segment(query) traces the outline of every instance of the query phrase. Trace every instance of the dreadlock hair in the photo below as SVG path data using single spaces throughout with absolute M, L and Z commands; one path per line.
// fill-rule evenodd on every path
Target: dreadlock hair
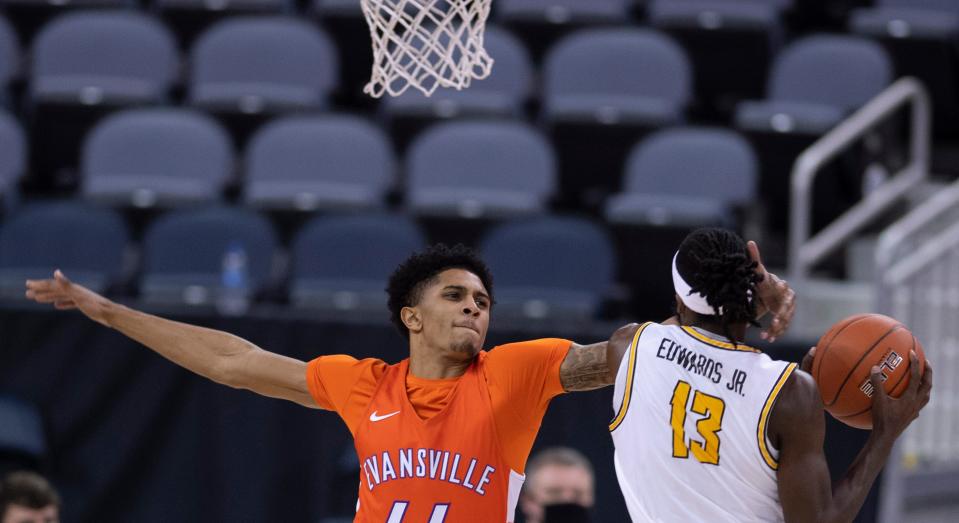
M 735 233 L 720 228 L 703 228 L 690 233 L 680 245 L 676 260 L 677 269 L 682 277 L 690 285 L 692 292 L 704 295 L 707 302 L 713 309 L 724 334 L 735 345 L 736 341 L 731 332 L 730 325 L 744 323 L 758 327 L 756 320 L 756 302 L 750 298 L 758 296 L 756 285 L 763 279 L 754 271 L 759 264 L 750 258 L 745 242 Z
M 439 273 L 449 269 L 457 268 L 466 270 L 476 275 L 481 281 L 493 302 L 492 276 L 488 266 L 480 258 L 475 251 L 461 244 L 451 247 L 441 243 L 430 246 L 426 250 L 413 254 L 398 266 L 389 279 L 387 289 L 390 320 L 404 338 L 408 338 L 409 331 L 401 318 L 400 312 L 404 307 L 416 305 L 422 297 L 423 290 L 433 282 Z

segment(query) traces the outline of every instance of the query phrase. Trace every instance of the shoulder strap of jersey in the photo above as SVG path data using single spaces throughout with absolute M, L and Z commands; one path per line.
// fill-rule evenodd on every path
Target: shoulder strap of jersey
M 797 367 L 797 363 L 788 363 L 784 367 L 781 373 L 771 389 L 768 395 L 761 412 L 757 428 L 757 438 L 760 452 L 766 464 L 773 470 L 778 470 L 778 461 L 770 450 L 767 441 L 767 436 L 768 420 L 782 387 Z
M 644 331 L 653 322 L 646 322 L 639 326 L 630 344 L 628 353 L 627 372 L 622 401 L 616 416 L 609 425 L 609 431 L 612 432 L 621 424 L 628 410 L 632 392 L 637 356 L 637 348 L 640 337 Z

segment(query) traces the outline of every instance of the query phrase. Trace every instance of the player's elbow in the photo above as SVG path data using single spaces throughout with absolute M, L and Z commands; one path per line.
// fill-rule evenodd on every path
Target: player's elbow
M 251 381 L 248 370 L 249 366 L 249 357 L 253 350 L 259 349 L 248 349 L 241 351 L 219 356 L 213 363 L 207 376 L 211 380 L 217 383 L 236 389 L 250 389 Z

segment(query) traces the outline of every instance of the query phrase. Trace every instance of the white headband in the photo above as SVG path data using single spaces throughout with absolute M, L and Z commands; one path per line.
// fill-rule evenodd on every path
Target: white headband
M 676 261 L 678 254 L 678 250 L 672 261 L 672 277 L 675 291 L 686 306 L 695 312 L 704 315 L 716 315 L 717 311 L 711 306 L 708 303 L 705 295 L 698 293 L 693 294 L 691 287 L 682 277 L 678 271 Z M 719 306 L 718 311 L 719 315 L 723 315 L 723 308 Z

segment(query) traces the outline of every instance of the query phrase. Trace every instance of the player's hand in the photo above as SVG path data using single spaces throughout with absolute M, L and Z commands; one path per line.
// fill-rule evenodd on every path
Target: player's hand
M 919 416 L 919 412 L 929 401 L 931 393 L 933 372 L 930 363 L 926 360 L 924 374 L 919 376 L 919 361 L 915 351 L 910 351 L 910 380 L 905 391 L 897 398 L 890 397 L 886 392 L 883 386 L 882 377 L 879 366 L 874 366 L 871 371 L 870 380 L 874 388 L 872 411 L 873 417 L 873 431 L 896 438 L 907 428 L 909 424 Z
M 757 243 L 749 240 L 747 247 L 751 259 L 757 263 L 756 272 L 762 279 L 757 285 L 759 303 L 757 312 L 763 313 L 770 312 L 772 317 L 769 327 L 761 332 L 761 337 L 769 342 L 773 342 L 787 330 L 795 312 L 795 292 L 786 282 L 774 274 L 767 271 L 762 262 Z
M 800 365 L 800 369 L 807 373 L 811 374 L 812 366 L 816 350 L 816 346 L 812 346 L 803 358 Z
M 110 326 L 106 318 L 106 311 L 112 302 L 100 295 L 80 285 L 73 283 L 59 270 L 55 271 L 52 279 L 34 280 L 27 280 L 25 297 L 39 303 L 52 303 L 58 310 L 67 310 L 78 309 L 89 318 L 106 326 Z

